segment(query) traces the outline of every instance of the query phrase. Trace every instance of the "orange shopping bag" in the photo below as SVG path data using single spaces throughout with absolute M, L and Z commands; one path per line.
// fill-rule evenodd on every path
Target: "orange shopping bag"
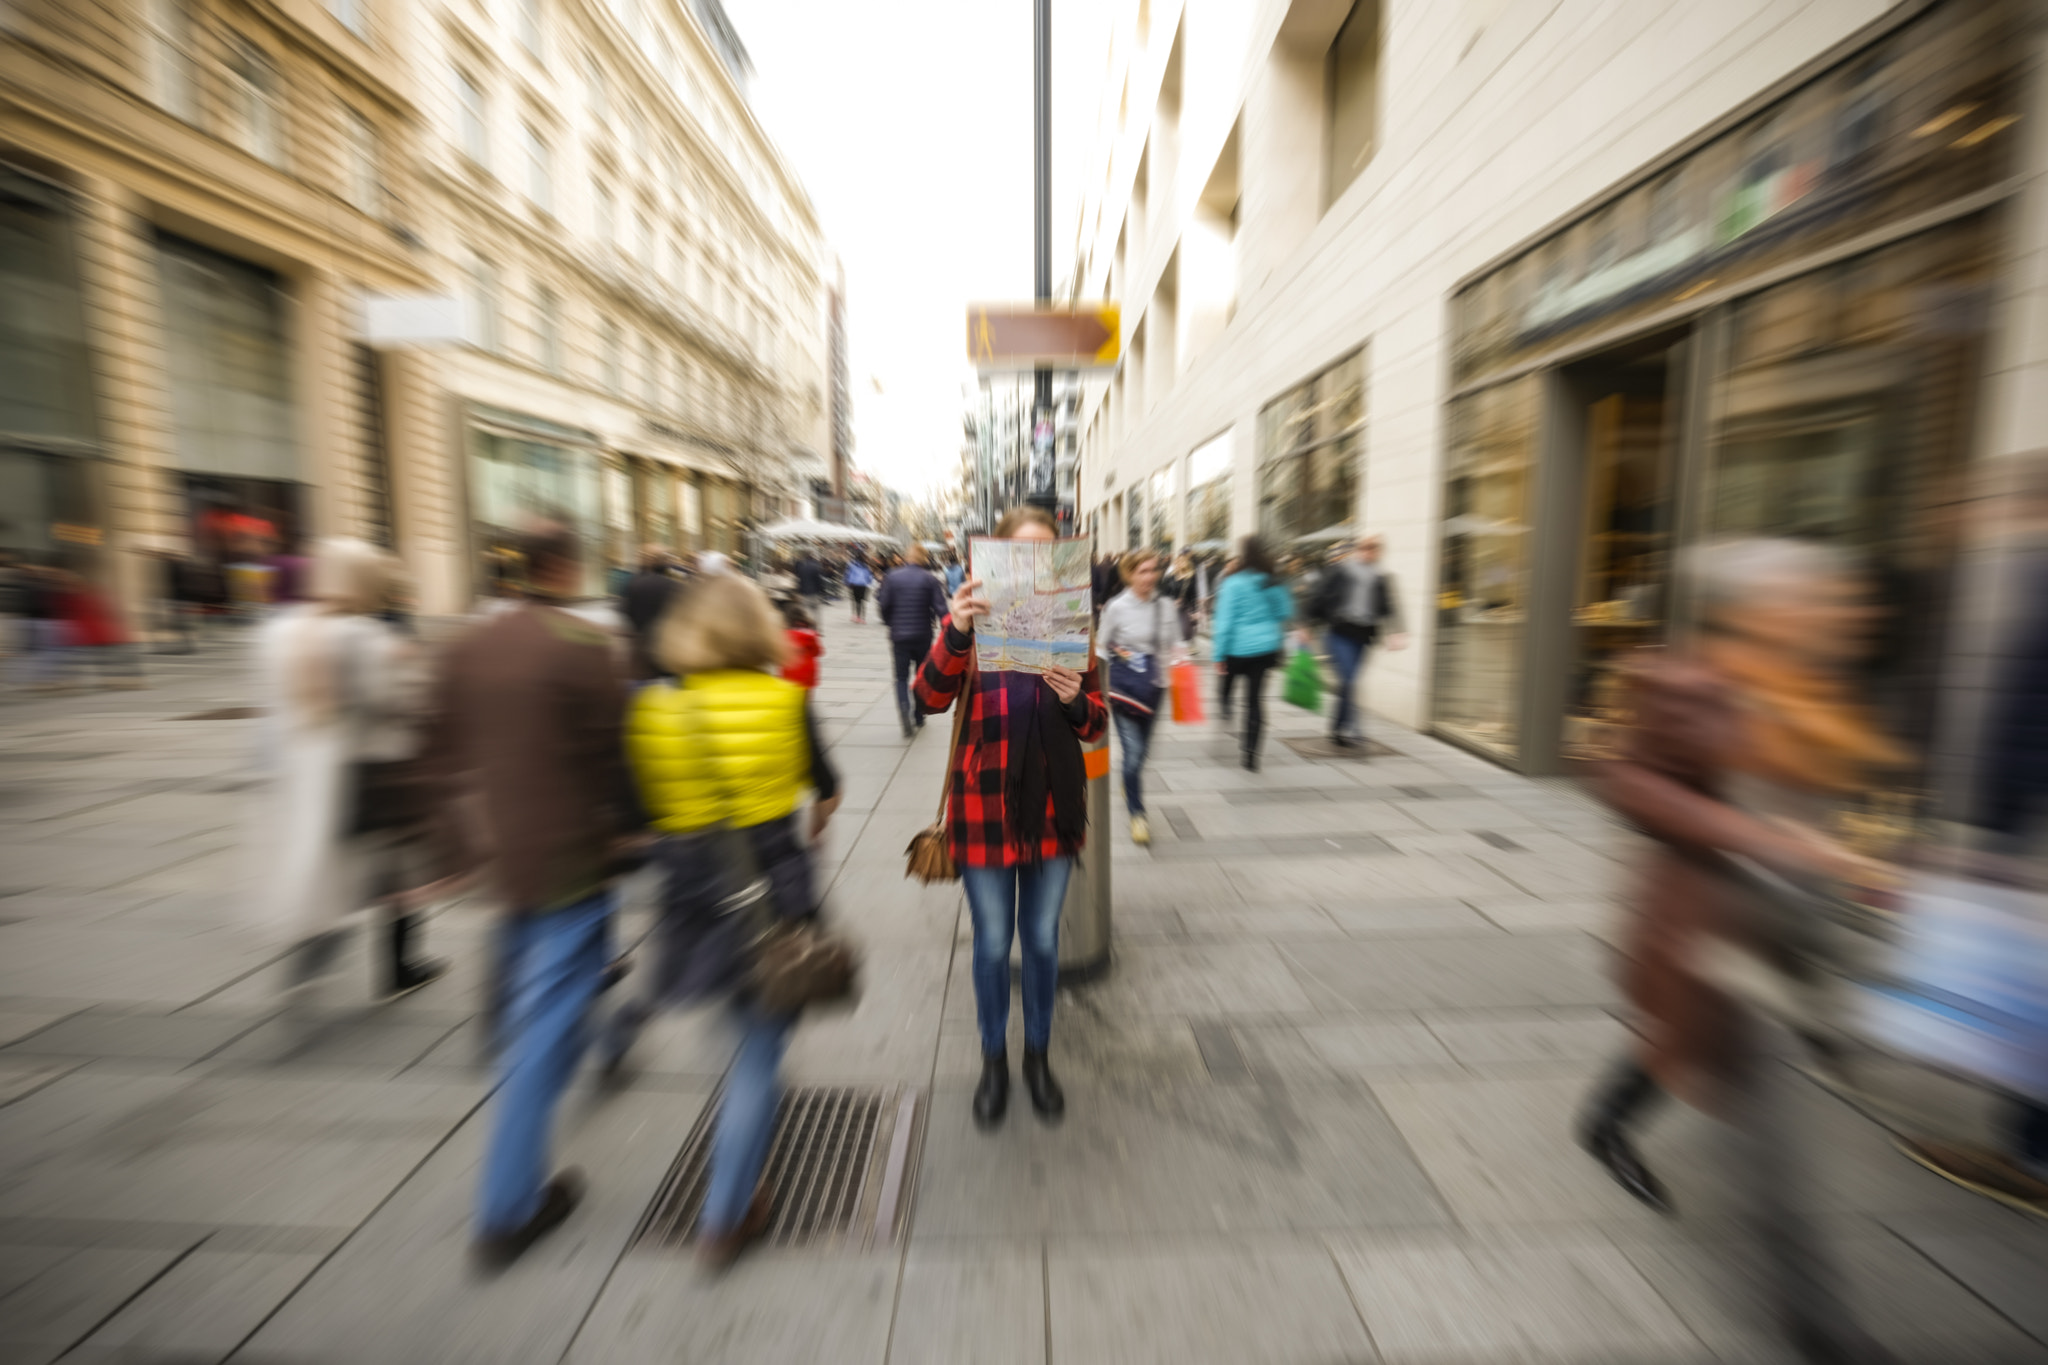
M 1172 718 L 1176 723 L 1200 723 L 1204 718 L 1199 673 L 1194 663 L 1186 661 L 1173 665 L 1170 671 Z

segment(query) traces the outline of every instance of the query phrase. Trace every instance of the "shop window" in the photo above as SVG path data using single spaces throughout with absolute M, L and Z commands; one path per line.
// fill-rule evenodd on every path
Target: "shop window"
M 1326 203 L 1334 203 L 1364 169 L 1377 148 L 1380 62 L 1380 0 L 1356 0 L 1326 54 Z
M 1142 543 L 1161 548 L 1171 548 L 1174 538 L 1170 520 L 1173 472 L 1170 466 L 1158 470 L 1151 476 L 1147 502 L 1149 510 L 1149 537 Z
M 0 167 L 0 298 L 7 302 L 0 310 L 0 420 L 1 446 L 50 436 L 73 442 L 91 439 L 93 428 L 91 360 L 73 249 L 77 234 L 68 201 L 60 191 Z M 27 518 L 0 512 L 0 537 L 12 530 L 28 532 Z M 0 496 L 0 509 L 27 508 L 38 504 Z
M 1188 458 L 1186 507 L 1184 525 L 1184 539 L 1187 544 L 1217 548 L 1229 538 L 1232 506 L 1232 474 L 1231 433 L 1225 432 L 1197 448 Z
M 168 235 L 158 238 L 164 343 L 173 418 L 174 462 L 183 470 L 280 482 L 300 479 L 290 375 L 294 352 L 286 327 L 284 295 L 278 277 L 268 270 Z
M 1437 619 L 1435 725 L 1445 733 L 1509 758 L 1517 754 L 1528 584 L 1529 500 L 1540 398 L 1539 379 L 1528 377 L 1460 398 L 1451 405 Z
M 516 11 L 516 30 L 518 41 L 529 53 L 538 58 L 543 55 L 543 0 L 517 0 Z
M 274 65 L 259 47 L 237 36 L 229 38 L 226 74 L 228 92 L 227 109 L 230 139 L 254 156 L 275 166 L 284 163 L 284 132 L 279 79 Z
M 479 543 L 486 545 L 514 545 L 521 530 L 540 517 L 562 517 L 594 548 L 599 544 L 601 498 L 597 460 L 587 448 L 473 425 L 469 429 L 471 486 L 470 505 Z M 597 554 L 587 556 L 586 590 L 598 585 Z
M 1145 544 L 1144 494 L 1141 486 L 1134 486 L 1127 491 L 1125 498 L 1127 516 L 1125 526 L 1125 547 L 1131 549 L 1139 548 Z
M 1308 536 L 1342 534 L 1351 527 L 1356 507 L 1363 428 L 1363 352 L 1356 352 L 1266 406 L 1259 417 L 1259 530 L 1277 552 Z

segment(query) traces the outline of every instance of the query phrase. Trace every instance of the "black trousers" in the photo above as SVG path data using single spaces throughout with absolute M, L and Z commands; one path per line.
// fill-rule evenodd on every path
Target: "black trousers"
M 864 586 L 849 586 L 848 591 L 850 595 L 852 604 L 852 614 L 855 620 L 865 620 L 865 608 L 869 589 Z
M 910 685 L 911 676 L 931 650 L 931 641 L 901 640 L 892 639 L 891 646 L 897 704 L 902 723 L 909 727 L 917 718 Z
M 1241 747 L 1246 753 L 1259 753 L 1263 729 L 1263 684 L 1267 673 L 1279 663 L 1280 656 L 1278 651 L 1260 655 L 1226 657 L 1220 708 L 1226 720 L 1230 714 L 1233 689 L 1239 677 L 1245 680 L 1247 697 L 1245 719 L 1241 733 Z

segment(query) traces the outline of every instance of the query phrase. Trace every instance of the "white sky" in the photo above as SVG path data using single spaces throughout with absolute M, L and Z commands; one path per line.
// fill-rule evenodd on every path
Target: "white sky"
M 961 446 L 962 384 L 974 376 L 965 359 L 965 308 L 970 302 L 1030 299 L 1032 291 L 1032 0 L 724 0 L 757 71 L 752 90 L 755 112 L 804 182 L 847 276 L 849 358 L 857 463 L 892 487 L 918 494 L 954 476 Z M 1053 0 L 1053 265 L 1055 286 L 1069 266 L 1082 167 L 1097 117 L 1114 0 Z

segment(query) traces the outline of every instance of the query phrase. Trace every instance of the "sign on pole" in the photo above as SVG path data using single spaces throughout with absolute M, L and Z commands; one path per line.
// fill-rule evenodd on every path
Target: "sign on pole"
M 1120 309 L 1111 303 L 1071 309 L 1020 305 L 970 305 L 967 320 L 967 348 L 970 359 L 981 371 L 1111 369 L 1120 357 Z

